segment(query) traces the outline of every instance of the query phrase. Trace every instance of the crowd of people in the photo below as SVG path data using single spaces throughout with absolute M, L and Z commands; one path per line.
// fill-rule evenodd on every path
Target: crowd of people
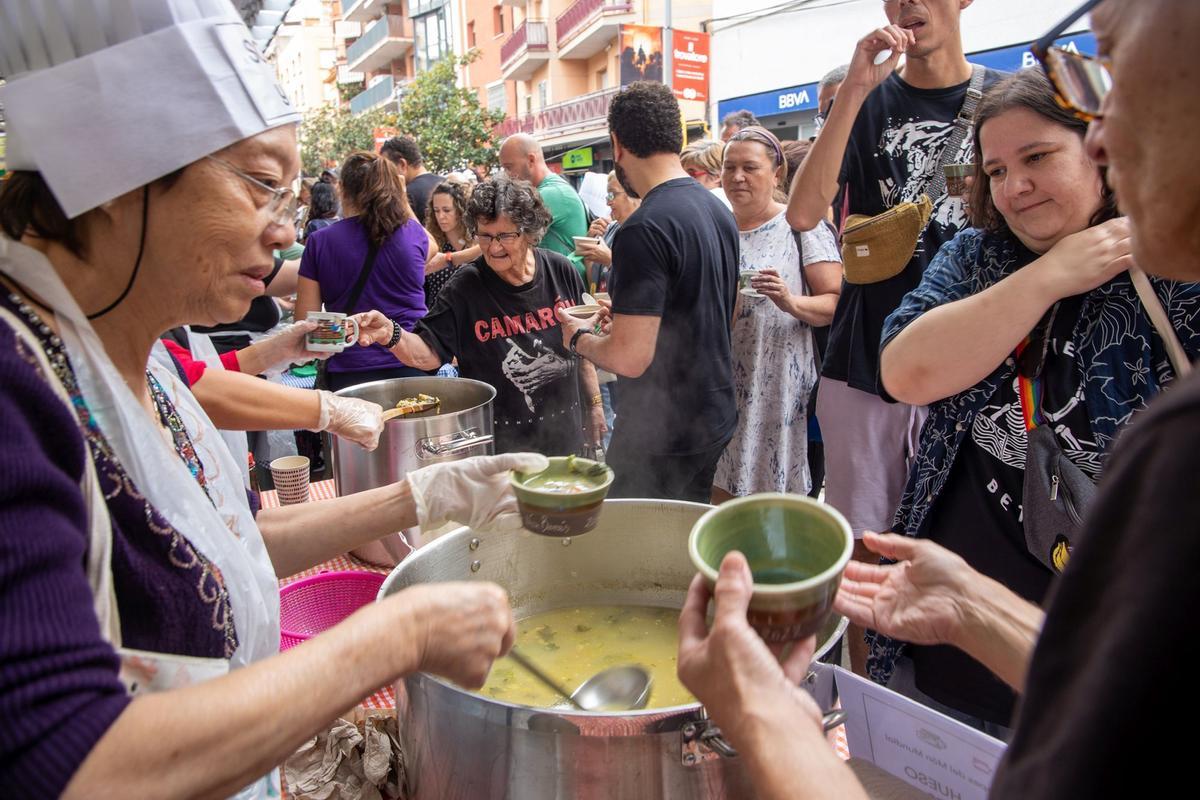
M 295 114 L 279 108 L 264 67 L 179 63 L 150 40 L 178 29 L 158 0 L 137 1 L 127 30 L 74 32 L 77 54 L 24 58 L 50 35 L 37 15 L 12 20 L 13 42 L 0 43 L 14 168 L 0 187 L 0 632 L 0 794 L 11 796 L 272 795 L 272 768 L 339 711 L 411 670 L 428 670 L 477 687 L 515 635 L 506 596 L 494 586 L 470 583 L 410 588 L 280 656 L 277 580 L 403 527 L 460 522 L 484 531 L 519 528 L 507 471 L 544 468 L 546 456 L 604 453 L 616 476 L 609 496 L 719 502 L 763 491 L 818 495 L 848 518 L 857 542 L 836 607 L 853 622 L 847 640 L 851 667 L 894 690 L 1012 743 L 993 785 L 994 797 L 1099 795 L 1138 781 L 1118 747 L 1150 759 L 1150 743 L 1109 740 L 1111 730 L 1155 724 L 1190 675 L 1171 649 L 1194 633 L 1197 380 L 1182 380 L 1200 349 L 1194 205 L 1192 66 L 1168 45 L 1200 34 L 1200 8 L 1173 0 L 1090 0 L 1033 49 L 1042 65 L 1003 75 L 967 61 L 958 23 L 970 0 L 886 0 L 881 21 L 819 85 L 819 132 L 812 141 L 782 142 L 746 111 L 723 118 L 719 140 L 684 143 L 676 97 L 661 82 L 634 82 L 611 99 L 607 214 L 594 214 L 527 134 L 497 142 L 497 171 L 480 179 L 429 172 L 416 134 L 395 137 L 312 178 L 298 178 Z M 705 622 L 712 593 L 698 578 L 682 612 L 679 673 L 743 756 L 762 798 L 859 797 L 861 790 L 820 739 L 820 710 L 796 685 L 807 669 L 811 640 L 780 662 L 745 622 L 752 577 L 735 553 L 721 566 L 715 617 Z M 324 430 L 374 449 L 384 424 L 379 406 L 335 392 L 372 380 L 452 374 L 494 386 L 495 455 L 426 467 L 389 486 L 295 508 L 260 509 L 246 479 L 246 430 Z M 27 111 L 54 96 L 91 108 L 69 69 L 79 55 L 243 92 L 228 102 L 235 126 L 197 100 L 142 110 L 104 140 L 119 181 L 88 181 L 85 157 Z M 323 362 L 318 390 L 290 389 L 254 377 L 313 357 L 304 342 L 317 311 L 351 315 L 358 339 Z M 1053 40 L 1087 12 L 1104 52 L 1087 56 L 1054 48 Z M 868 238 L 888 220 L 916 221 L 905 244 Z M 947 185 L 945 166 L 972 165 L 966 192 Z M 148 155 L 129 130 L 156 129 L 166 143 Z M 189 25 L 227 26 L 237 18 L 214 6 Z M 366 636 L 395 643 L 385 659 L 356 646 Z M 600 308 L 584 319 L 566 311 L 587 302 Z

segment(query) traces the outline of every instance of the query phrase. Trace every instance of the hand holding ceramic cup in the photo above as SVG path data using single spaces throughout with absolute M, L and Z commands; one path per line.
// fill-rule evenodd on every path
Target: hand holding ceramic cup
M 689 537 L 689 555 L 710 586 L 715 586 L 721 562 L 729 551 L 740 551 L 747 559 L 755 582 L 747 616 L 750 624 L 767 643 L 777 644 L 798 641 L 818 632 L 828 620 L 844 569 L 853 550 L 853 535 L 847 520 L 832 507 L 807 497 L 783 494 L 757 494 L 731 501 L 705 513 L 695 524 Z
M 359 338 L 359 327 L 357 321 L 345 314 L 334 312 L 311 312 L 307 315 L 306 320 L 317 323 L 317 327 L 308 333 L 306 339 L 306 350 L 314 352 L 340 352 Z

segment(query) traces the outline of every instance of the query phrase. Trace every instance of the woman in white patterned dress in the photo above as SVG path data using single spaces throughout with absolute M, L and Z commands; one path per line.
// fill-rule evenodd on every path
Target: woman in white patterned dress
M 722 502 L 736 496 L 772 491 L 806 494 L 811 487 L 807 459 L 807 405 L 818 376 L 811 326 L 826 326 L 831 320 L 840 289 L 841 261 L 834 235 L 825 224 L 806 232 L 794 233 L 785 219 L 782 188 L 786 186 L 787 170 L 779 139 L 761 127 L 750 127 L 733 136 L 725 149 L 722 181 L 740 232 L 740 270 L 759 270 L 739 296 L 732 335 L 735 389 L 739 415 L 739 426 L 718 465 L 714 480 L 713 502 Z

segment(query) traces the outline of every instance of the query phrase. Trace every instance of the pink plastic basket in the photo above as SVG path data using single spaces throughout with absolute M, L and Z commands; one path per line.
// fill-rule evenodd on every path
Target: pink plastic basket
M 301 643 L 341 622 L 357 610 L 374 601 L 386 576 L 378 573 L 351 571 L 338 571 L 323 573 L 294 582 L 280 589 L 281 652 Z

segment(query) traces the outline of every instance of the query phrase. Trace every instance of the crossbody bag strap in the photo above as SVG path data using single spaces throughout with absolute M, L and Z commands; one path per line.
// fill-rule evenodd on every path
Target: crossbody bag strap
M 1135 289 L 1150 319 L 1163 341 L 1169 358 L 1177 376 L 1181 378 L 1191 373 L 1192 365 L 1172 324 L 1145 273 L 1139 267 L 1131 267 L 1128 272 Z
M 368 247 L 368 252 L 362 268 L 344 306 L 340 313 L 351 314 L 363 291 L 373 269 L 379 248 L 373 241 Z
M 954 122 L 954 130 L 944 147 L 935 172 L 929 177 L 924 193 L 928 195 L 931 201 L 936 201 L 946 190 L 945 166 L 953 163 L 974 123 L 976 113 L 983 94 L 983 86 L 986 70 L 981 66 L 972 64 L 972 74 L 962 106 Z

